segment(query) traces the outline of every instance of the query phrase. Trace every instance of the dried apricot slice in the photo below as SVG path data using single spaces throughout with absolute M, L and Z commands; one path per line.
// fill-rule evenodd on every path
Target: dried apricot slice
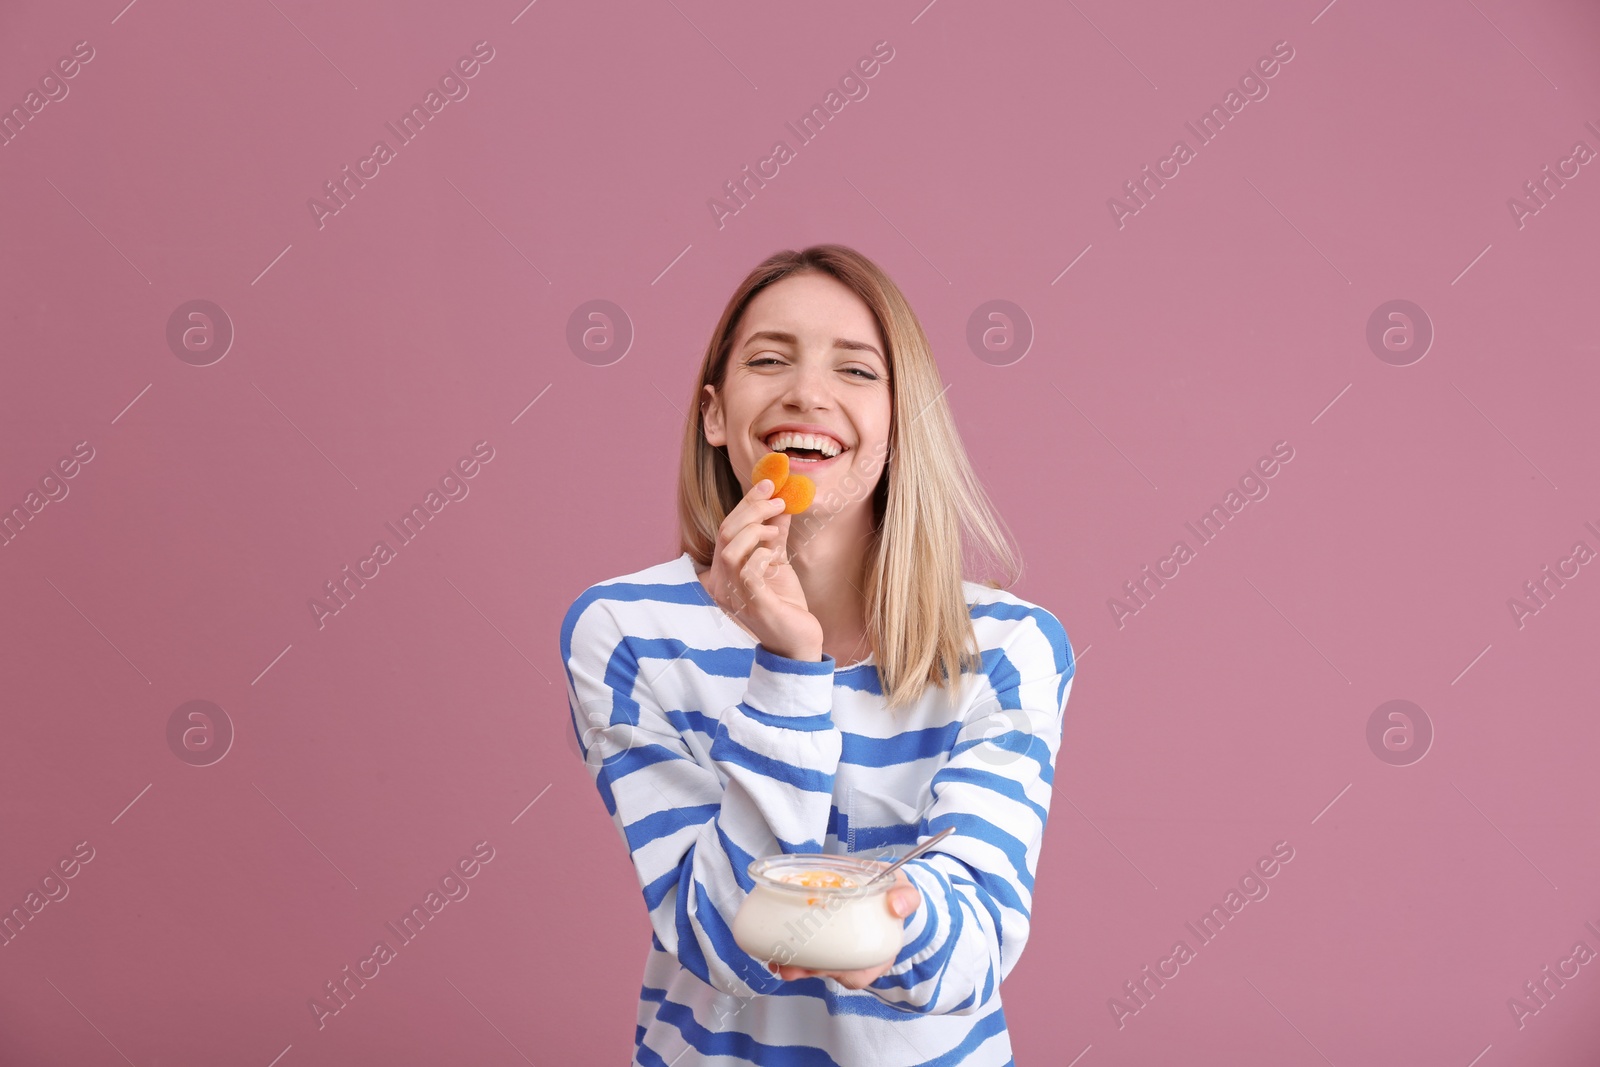
M 790 473 L 789 457 L 784 452 L 770 452 L 756 461 L 752 471 L 752 485 L 764 479 L 770 479 L 775 487 L 771 498 L 785 501 L 785 514 L 798 514 L 810 507 L 815 497 L 815 484 L 808 476 Z
M 775 495 L 785 501 L 785 513 L 792 515 L 801 513 L 811 506 L 816 492 L 815 483 L 807 476 L 800 474 L 790 474 L 782 486 Z
M 830 887 L 837 888 L 842 885 L 842 877 L 836 873 L 816 870 L 803 872 L 800 876 L 800 884 L 809 887 Z
M 753 485 L 764 479 L 770 479 L 773 483 L 775 497 L 788 477 L 789 465 L 789 457 L 784 452 L 770 452 L 758 459 L 754 466 L 751 475 Z

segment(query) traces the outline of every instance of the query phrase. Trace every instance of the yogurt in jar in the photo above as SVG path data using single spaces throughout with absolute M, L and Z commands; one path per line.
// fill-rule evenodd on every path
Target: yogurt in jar
M 865 888 L 865 883 L 888 863 L 844 855 L 794 853 L 754 860 L 747 869 L 755 884 L 734 919 L 731 932 L 738 946 L 759 959 L 817 970 L 850 970 L 875 966 L 893 959 L 903 945 L 904 920 L 891 914 L 885 894 L 897 883 L 891 876 Z

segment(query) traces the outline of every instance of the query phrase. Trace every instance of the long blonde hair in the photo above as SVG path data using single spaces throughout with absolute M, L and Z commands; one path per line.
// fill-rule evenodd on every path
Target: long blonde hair
M 729 356 L 742 315 L 752 298 L 765 287 L 794 274 L 820 272 L 833 277 L 857 294 L 873 312 L 886 344 L 892 399 L 889 451 L 873 494 L 873 532 L 866 565 L 865 619 L 882 689 L 890 709 L 915 703 L 929 684 L 942 688 L 964 671 L 982 668 L 962 583 L 965 571 L 962 534 L 965 529 L 1004 571 L 1006 587 L 1020 578 L 1020 562 L 962 447 L 927 337 L 900 289 L 873 261 L 846 245 L 824 244 L 774 253 L 746 276 L 729 300 L 707 346 L 686 423 L 681 456 L 678 499 L 681 545 L 702 567 L 711 565 L 719 525 L 745 493 L 724 448 L 710 446 L 703 428 L 704 385 L 723 388 Z M 794 538 L 804 517 L 797 516 L 789 531 Z

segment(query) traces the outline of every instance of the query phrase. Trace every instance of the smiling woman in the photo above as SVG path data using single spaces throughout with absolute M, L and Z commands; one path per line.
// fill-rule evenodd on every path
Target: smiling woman
M 1009 1064 L 1012 1055 L 999 990 L 1029 939 L 1034 882 L 1075 658 L 1061 622 L 1048 610 L 964 574 L 965 538 L 988 550 L 1014 582 L 1016 562 L 962 448 L 926 336 L 899 288 L 868 258 L 837 244 L 776 253 L 750 273 L 729 300 L 707 346 L 686 431 L 679 480 L 680 557 L 588 587 L 569 607 L 559 631 L 573 725 L 602 800 L 632 858 L 653 932 L 640 996 L 634 1063 Z M 818 852 L 888 860 L 948 828 L 955 831 L 899 869 L 881 902 L 899 946 L 867 967 L 826 972 L 750 954 L 731 933 L 764 858 Z M 816 484 L 800 537 L 766 473 L 774 451 Z

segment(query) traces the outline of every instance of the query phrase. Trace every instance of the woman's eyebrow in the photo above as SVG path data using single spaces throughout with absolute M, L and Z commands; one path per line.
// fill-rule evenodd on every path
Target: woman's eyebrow
M 770 330 L 761 330 L 751 334 L 744 344 L 748 345 L 759 340 L 768 340 L 797 346 L 799 341 L 796 335 L 787 332 Z M 870 352 L 882 359 L 882 355 L 876 347 L 868 343 L 842 338 L 835 338 L 831 346 L 836 349 L 856 350 Z

